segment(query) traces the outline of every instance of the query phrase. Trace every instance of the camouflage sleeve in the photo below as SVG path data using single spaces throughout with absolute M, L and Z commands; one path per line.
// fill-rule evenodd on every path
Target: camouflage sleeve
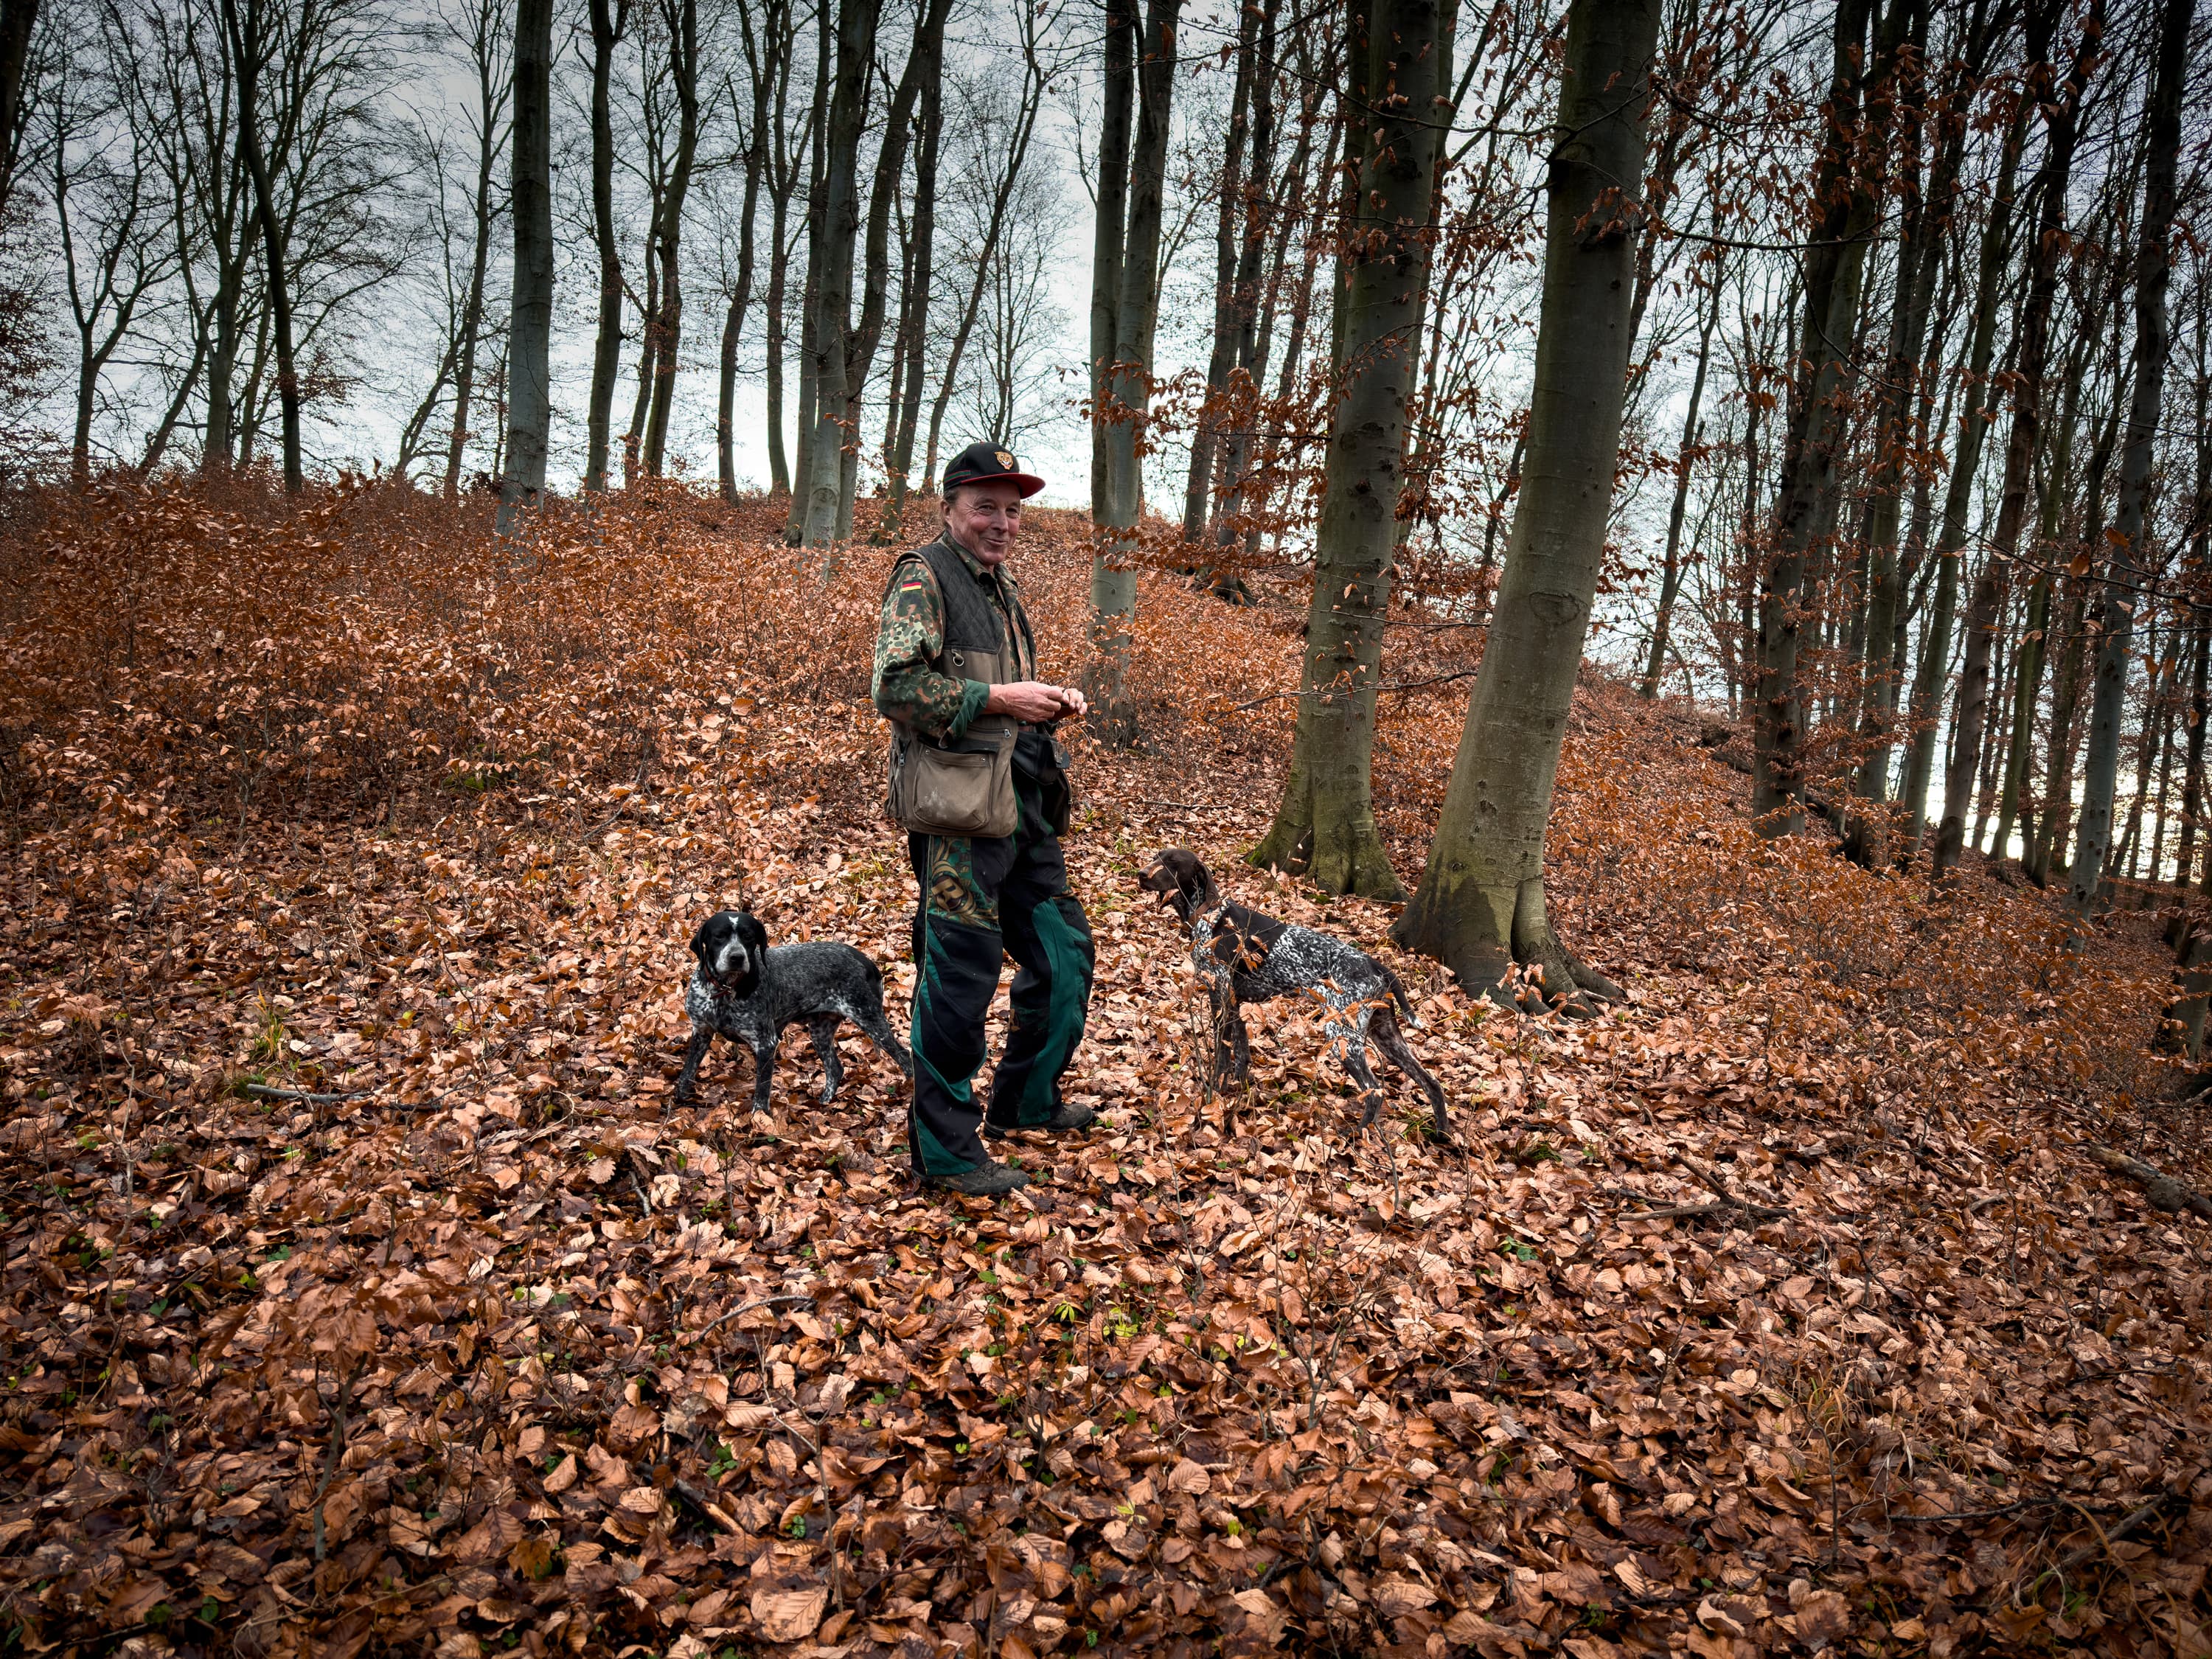
M 959 738 L 982 708 L 989 689 L 981 682 L 952 678 L 931 670 L 930 659 L 942 652 L 944 625 L 942 599 L 933 577 L 926 566 L 912 561 L 902 563 L 884 603 L 875 647 L 872 698 L 877 709 L 887 718 L 907 723 L 927 736 L 944 742 Z

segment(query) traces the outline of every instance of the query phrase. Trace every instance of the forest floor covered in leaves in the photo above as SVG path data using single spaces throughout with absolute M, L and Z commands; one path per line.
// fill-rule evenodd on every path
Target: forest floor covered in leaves
M 883 964 L 894 1023 L 906 1016 L 911 876 L 878 810 L 882 732 L 866 701 L 868 643 L 887 555 L 856 548 L 827 582 L 775 540 L 769 511 L 635 496 L 549 509 L 519 547 L 495 544 L 486 513 L 358 483 L 289 505 L 248 485 L 20 500 L 0 562 L 0 1651 L 701 1655 L 1442 1654 L 2211 1653 L 2207 1227 L 2099 1167 L 2103 1146 L 2206 1186 L 2201 1112 L 2148 1048 L 2170 973 L 2149 915 L 2118 915 L 2070 958 L 2053 901 L 1973 872 L 1951 893 L 1850 867 L 1820 836 L 1765 844 L 1686 708 L 1648 708 L 1593 677 L 1577 702 L 1553 830 L 1553 916 L 1629 1000 L 1588 1023 L 1509 1017 L 1389 948 L 1385 907 L 1325 897 L 1243 866 L 1280 787 L 1303 604 L 1288 587 L 1240 611 L 1148 577 L 1135 666 L 1149 743 L 1133 756 L 1075 744 L 1084 802 L 1068 849 L 1099 943 L 1098 991 L 1069 1089 L 1104 1119 L 1087 1139 L 1015 1145 L 1036 1185 L 995 1207 L 912 1186 L 896 1072 L 848 1030 L 848 1093 L 824 1109 L 812 1060 L 786 1057 L 769 1113 L 750 1110 L 750 1061 L 718 1045 L 694 1109 L 672 1109 L 690 930 L 708 909 L 747 899 L 778 939 L 844 938 Z M 1251 1091 L 1209 1097 L 1194 1070 L 1200 1003 L 1177 930 L 1133 884 L 1153 850 L 1194 846 L 1238 899 L 1348 936 L 1398 966 L 1425 1017 L 1413 1040 L 1452 1097 L 1457 1143 L 1425 1143 L 1412 1089 L 1365 1134 L 1304 1008 L 1257 1010 Z M 1443 790 L 1466 686 L 1388 697 L 1376 763 L 1382 821 L 1410 885 Z M 1051 672 L 1080 662 L 1085 557 L 1079 520 L 1042 514 L 1018 553 Z M 1464 631 L 1393 630 L 1395 678 L 1464 667 Z

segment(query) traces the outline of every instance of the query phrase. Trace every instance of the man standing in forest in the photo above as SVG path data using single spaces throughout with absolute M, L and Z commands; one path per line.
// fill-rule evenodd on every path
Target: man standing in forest
M 1070 1131 L 1090 1126 L 1096 1114 L 1061 1101 L 1059 1083 L 1083 1031 L 1095 965 L 1088 920 L 1069 888 L 1060 843 L 1073 807 L 1064 754 L 1052 732 L 1060 718 L 1088 713 L 1080 692 L 1036 679 L 1035 637 L 1006 561 L 1018 532 L 1022 501 L 1043 487 L 1007 451 L 981 442 L 962 451 L 944 470 L 941 537 L 896 561 L 886 587 L 875 649 L 872 701 L 893 726 L 887 814 L 905 830 L 921 893 L 912 934 L 916 974 L 910 1038 L 916 1064 L 908 1137 L 915 1170 L 926 1184 L 991 1197 L 1026 1186 L 1027 1176 L 989 1158 L 977 1132 L 996 1139 L 1016 1129 Z M 994 1075 L 988 1115 L 975 1104 L 970 1081 L 985 1056 L 985 1020 L 1005 955 L 1016 961 L 1010 1031 Z

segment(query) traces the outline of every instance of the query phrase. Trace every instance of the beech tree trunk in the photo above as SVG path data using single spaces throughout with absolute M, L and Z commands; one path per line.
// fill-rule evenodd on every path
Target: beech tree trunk
M 2036 181 L 2041 194 L 2036 235 L 2029 243 L 2030 286 L 2015 328 L 2013 413 L 1990 556 L 1984 559 L 1965 617 L 1965 646 L 1942 818 L 1931 855 L 1931 874 L 1941 883 L 1956 866 L 1966 842 L 1966 823 L 1988 709 L 1992 647 L 2027 514 L 2032 469 L 2039 438 L 2051 317 L 2057 290 L 2065 227 L 2065 198 L 2078 131 L 2081 95 L 2102 35 L 2099 0 L 2094 0 L 2067 82 L 2050 91 L 2042 103 L 2047 145 Z M 2050 73 L 2045 64 L 2056 6 L 2031 7 L 2027 24 L 2030 75 Z
M 550 423 L 550 339 L 553 304 L 554 258 L 550 184 L 550 92 L 552 0 L 518 0 L 514 56 L 514 138 L 510 189 L 514 231 L 504 468 L 498 519 L 501 534 L 510 532 L 520 511 L 540 499 L 545 483 Z
M 1235 48 L 1236 65 L 1221 174 L 1215 185 L 1218 195 L 1215 239 L 1215 292 L 1212 337 L 1202 403 L 1197 415 L 1186 475 L 1182 536 L 1185 544 L 1196 544 L 1203 539 L 1211 507 L 1216 456 L 1230 375 L 1236 363 L 1241 295 L 1236 278 L 1240 251 L 1237 232 L 1238 209 L 1245 193 L 1244 165 L 1255 84 L 1259 78 L 1254 48 L 1260 14 L 1258 7 L 1243 6 Z
M 2121 725 L 2138 592 L 2145 584 L 2142 550 L 2155 436 L 2170 343 L 2166 307 L 2183 98 L 2193 0 L 2163 0 L 2153 83 L 2146 107 L 2144 207 L 2135 264 L 2136 329 L 2132 393 L 2121 461 L 2109 574 L 2101 608 L 2103 629 L 2097 657 L 2080 823 L 2069 882 L 2069 902 L 2078 924 L 2094 903 L 2111 834 Z
M 474 226 L 471 270 L 454 353 L 454 410 L 447 451 L 443 494 L 449 501 L 458 495 L 476 387 L 476 369 L 490 247 L 493 211 L 492 193 L 498 143 L 498 123 L 512 88 L 497 83 L 496 49 L 500 18 L 495 3 L 482 3 L 466 22 L 477 81 L 477 167 L 473 200 Z
M 21 118 L 21 87 L 39 9 L 39 0 L 5 0 L 0 6 L 0 219 L 3 217 L 12 189 L 14 167 L 18 156 L 17 132 Z
M 875 167 L 865 236 L 860 318 L 847 353 L 845 392 L 842 412 L 848 447 L 841 471 L 836 534 L 840 540 L 850 535 L 857 477 L 857 445 L 865 388 L 884 331 L 889 307 L 890 212 L 898 196 L 918 103 L 941 82 L 944 34 L 951 0 L 927 0 L 916 26 L 907 63 L 889 107 Z M 896 423 L 897 410 L 886 409 L 886 428 Z
M 1968 540 L 1969 518 L 1986 433 L 1994 412 L 1994 389 L 1990 380 L 2015 196 L 2015 180 L 2033 104 L 2021 99 L 2006 130 L 1979 252 L 1975 302 L 1963 379 L 1968 393 L 1960 416 L 1948 482 L 1935 548 L 1936 589 L 1912 684 L 1908 716 L 1912 730 L 1901 800 L 1910 829 L 1899 862 L 1910 862 L 1922 842 L 1936 737 L 1936 718 L 1949 665 L 1962 552 Z
M 1419 380 L 1419 355 L 1440 128 L 1449 126 L 1452 10 L 1438 0 L 1371 0 L 1364 21 L 1363 88 L 1372 111 L 1358 170 L 1360 231 L 1345 252 L 1331 419 L 1295 738 L 1282 802 L 1252 861 L 1301 874 L 1326 890 L 1394 900 L 1404 896 L 1374 819 L 1370 766 L 1380 660 L 1397 542 L 1408 424 Z
M 1095 198 L 1094 232 L 1090 317 L 1091 431 L 1091 495 L 1094 527 L 1103 524 L 1098 514 L 1107 494 L 1109 446 L 1107 412 L 1117 325 L 1120 271 L 1126 236 L 1130 156 L 1135 94 L 1135 64 L 1141 17 L 1135 0 L 1105 0 L 1102 107 Z
M 1858 323 L 1865 249 L 1880 212 L 1867 150 L 1880 125 L 1871 116 L 1892 74 L 1909 5 L 1895 5 L 1870 55 L 1867 45 L 1874 0 L 1836 0 L 1831 89 L 1822 112 L 1827 131 L 1812 188 L 1815 211 L 1809 246 L 1803 259 L 1803 314 L 1771 535 L 1760 597 L 1758 687 L 1753 701 L 1753 815 L 1758 834 L 1772 836 L 1797 833 L 1803 824 L 1805 711 L 1797 682 L 1808 565 L 1820 545 L 1824 523 L 1832 523 L 1838 462 L 1845 436 L 1848 357 Z
M 1103 437 L 1094 437 L 1094 549 L 1090 589 L 1092 656 L 1085 674 L 1085 691 L 1092 708 L 1091 729 L 1107 743 L 1127 744 L 1136 738 L 1137 717 L 1127 689 L 1130 635 L 1136 600 L 1135 556 L 1143 505 L 1141 459 L 1151 388 L 1152 347 L 1159 298 L 1158 270 L 1181 0 L 1152 0 L 1134 72 L 1137 110 L 1126 185 L 1127 220 L 1112 265 L 1112 343 L 1092 378 L 1102 384 L 1092 416 Z M 1121 0 L 1109 19 L 1109 76 L 1116 73 L 1115 25 L 1127 35 L 1134 7 Z M 1099 238 L 1109 235 L 1107 155 L 1103 143 Z M 1093 341 L 1098 326 L 1099 271 L 1094 268 Z
M 1866 640 L 1859 723 L 1862 754 L 1845 830 L 1844 854 L 1864 868 L 1881 868 L 1887 862 L 1890 815 L 1884 808 L 1888 797 L 1893 728 L 1904 660 L 1899 647 L 1905 574 L 1900 566 L 1899 541 L 1906 465 L 1929 401 L 1923 360 L 1944 244 L 1950 234 L 1969 124 L 1960 108 L 1947 117 L 1925 198 L 1919 192 L 1919 143 L 1899 138 L 1905 197 L 1887 363 L 1875 422 L 1875 464 L 1867 533 Z M 1962 104 L 1978 88 L 1994 33 L 1986 27 L 1986 5 L 1978 0 L 1956 73 L 1946 77 L 1945 90 L 1952 105 Z M 1924 56 L 1927 13 L 1919 14 L 1899 124 L 1925 129 L 1929 101 Z
M 1604 550 L 1631 349 L 1630 311 L 1645 144 L 1646 99 L 1661 11 L 1657 0 L 1572 0 L 1568 16 L 1563 91 L 1548 179 L 1545 275 L 1526 458 L 1499 592 L 1431 854 L 1418 892 L 1392 931 L 1401 946 L 1443 961 L 1466 986 L 1510 1004 L 1525 994 L 1584 1008 L 1587 994 L 1615 997 L 1618 988 L 1575 960 L 1555 936 L 1544 907 L 1543 854 L 1553 787 Z M 1507 985 L 1516 963 L 1530 971 L 1519 987 Z
M 902 286 L 899 323 L 894 344 L 900 393 L 888 450 L 889 501 L 878 534 L 878 540 L 893 543 L 901 536 L 907 501 L 914 485 L 912 469 L 924 387 L 924 361 L 934 265 L 935 205 L 943 126 L 942 30 L 939 31 L 935 49 L 938 60 L 922 77 L 910 232 L 911 264 Z
M 761 182 L 768 167 L 768 127 L 775 114 L 776 79 L 787 72 L 787 52 L 781 65 L 754 51 L 749 41 L 747 52 L 752 94 L 750 122 L 744 161 L 744 180 L 740 216 L 738 268 L 726 312 L 720 345 L 716 426 L 718 477 L 722 500 L 732 503 L 737 499 L 734 422 L 738 345 L 751 297 L 757 264 L 756 222 Z M 784 36 L 778 23 L 789 14 L 782 0 L 772 0 L 767 9 L 766 30 L 770 42 Z
M 606 489 L 612 407 L 619 362 L 623 285 L 613 215 L 613 143 L 610 90 L 613 52 L 627 31 L 629 0 L 590 0 L 590 26 L 592 45 L 591 107 L 592 222 L 599 269 L 599 309 L 587 411 L 587 447 L 582 487 L 591 492 Z
M 803 542 L 810 549 L 828 549 L 837 538 L 845 453 L 855 436 L 848 422 L 854 269 L 859 228 L 858 151 L 866 122 L 877 27 L 883 0 L 838 0 L 834 88 L 825 129 L 823 190 L 818 204 L 817 267 L 811 305 L 814 330 L 811 352 L 817 406 L 808 454 L 809 483 Z
M 648 476 L 659 477 L 663 471 L 681 338 L 682 295 L 680 252 L 683 214 L 696 151 L 699 121 L 697 87 L 699 58 L 696 0 L 662 0 L 663 21 L 669 37 L 671 76 L 678 99 L 678 143 L 659 208 L 654 233 L 659 249 L 661 304 L 649 325 L 654 337 L 654 375 L 643 446 L 643 467 Z
M 1711 307 L 1700 325 L 1698 351 L 1676 461 L 1676 477 L 1662 561 L 1661 586 L 1654 619 L 1652 638 L 1639 692 L 1646 701 L 1656 698 L 1668 647 L 1671 620 L 1681 581 L 1681 536 L 1687 507 L 1691 472 L 1702 441 L 1701 404 L 1709 367 L 1712 337 L 1718 322 L 1723 281 L 1720 268 L 1711 271 Z M 1490 533 L 1495 527 L 1495 516 L 1486 533 L 1486 566 L 1488 562 Z
M 804 226 L 807 258 L 799 306 L 800 338 L 793 428 L 793 488 L 784 532 L 786 544 L 795 546 L 802 543 L 811 491 L 811 455 L 817 406 L 816 345 L 817 319 L 816 299 L 823 264 L 821 210 L 825 192 L 825 158 L 834 39 L 830 0 L 817 0 L 815 19 L 817 42 L 813 99 L 810 107 L 807 139 L 808 196 Z
M 262 232 L 267 313 L 274 334 L 280 407 L 283 476 L 287 494 L 298 494 L 304 487 L 301 424 L 301 392 L 294 358 L 295 343 L 289 276 L 284 254 L 283 222 L 277 214 L 270 167 L 262 139 L 258 91 L 264 55 L 264 30 L 258 15 L 258 0 L 246 0 L 256 15 L 251 33 L 241 24 L 238 0 L 222 0 L 225 27 L 238 67 L 240 143 L 252 186 L 257 217 Z

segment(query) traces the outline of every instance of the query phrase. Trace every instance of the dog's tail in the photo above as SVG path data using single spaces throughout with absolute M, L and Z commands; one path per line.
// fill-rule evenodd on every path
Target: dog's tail
M 1417 1029 L 1424 1029 L 1420 1019 L 1410 1000 L 1409 995 L 1402 981 L 1394 971 L 1378 960 L 1376 964 L 1389 991 L 1393 1000 L 1407 1024 Z

